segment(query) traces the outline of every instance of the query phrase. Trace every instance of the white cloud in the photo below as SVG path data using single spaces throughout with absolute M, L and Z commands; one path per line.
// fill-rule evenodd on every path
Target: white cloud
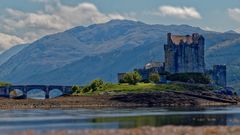
M 24 40 L 16 36 L 12 35 L 4 34 L 5 33 L 0 33 L 0 49 L 1 51 L 9 48 L 15 45 L 24 43 Z
M 240 22 L 240 9 L 238 8 L 231 8 L 233 9 L 228 9 L 228 13 L 231 18 L 239 22 Z
M 167 6 L 160 6 L 157 12 L 153 13 L 156 15 L 165 16 L 170 16 L 182 19 L 200 19 L 202 18 L 199 12 L 193 7 L 183 7 Z
M 94 4 L 90 3 L 81 3 L 75 6 L 71 6 L 63 5 L 59 0 L 55 0 L 55 4 L 50 4 L 49 0 L 30 0 L 36 2 L 43 2 L 45 5 L 45 9 L 41 11 L 33 12 L 24 12 L 19 10 L 11 9 L 6 9 L 7 14 L 5 18 L 1 21 L 0 20 L 0 25 L 4 31 L 4 32 L 9 33 L 13 33 L 17 35 L 26 42 L 31 42 L 47 34 L 55 33 L 61 31 L 63 31 L 72 27 L 82 25 L 86 25 L 98 23 L 103 23 L 113 19 L 134 19 L 128 15 L 124 15 L 116 13 L 110 13 L 108 14 L 100 12 Z M 5 47 L 10 47 L 7 43 Z

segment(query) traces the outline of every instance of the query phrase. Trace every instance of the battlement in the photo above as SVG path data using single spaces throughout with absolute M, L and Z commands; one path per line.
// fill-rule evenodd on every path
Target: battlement
M 168 33 L 168 44 L 171 45 L 169 44 L 180 45 L 187 45 L 185 44 L 190 45 L 196 44 L 194 45 L 199 45 L 201 40 L 203 39 L 203 37 L 197 33 L 193 33 L 192 36 L 188 35 L 184 36 L 180 35 L 173 35 L 170 33 Z

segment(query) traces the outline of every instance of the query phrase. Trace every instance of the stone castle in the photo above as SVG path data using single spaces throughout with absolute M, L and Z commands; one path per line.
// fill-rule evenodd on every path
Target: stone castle
M 173 35 L 169 32 L 167 35 L 167 44 L 164 45 L 165 57 L 165 62 L 151 62 L 146 64 L 143 69 L 135 69 L 135 71 L 140 72 L 138 73 L 142 76 L 143 80 L 147 80 L 152 73 L 156 73 L 160 74 L 161 81 L 165 81 L 167 79 L 163 79 L 167 72 L 168 73 L 172 74 L 179 73 L 202 73 L 208 75 L 211 79 L 213 84 L 220 86 L 226 87 L 227 83 L 226 78 L 227 73 L 226 72 L 226 65 L 213 65 L 213 69 L 206 69 L 205 66 L 204 51 L 205 47 L 205 40 L 203 36 L 197 33 L 192 34 L 191 36 L 189 35 L 184 36 L 180 35 Z M 118 78 L 118 80 L 121 80 L 124 74 L 125 73 L 119 73 Z

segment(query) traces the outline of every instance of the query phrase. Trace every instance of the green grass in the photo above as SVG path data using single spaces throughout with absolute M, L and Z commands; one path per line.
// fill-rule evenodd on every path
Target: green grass
M 0 82 L 0 86 L 10 86 L 12 84 L 5 82 Z
M 123 84 L 115 84 L 107 83 L 100 89 L 94 92 L 83 93 L 74 95 L 97 95 L 106 92 L 113 94 L 117 94 L 134 93 L 139 93 L 150 92 L 169 91 L 193 91 L 202 90 L 200 91 L 207 90 L 214 90 L 214 88 L 206 85 L 198 85 L 180 84 L 161 84 L 143 83 L 139 83 L 135 85 Z

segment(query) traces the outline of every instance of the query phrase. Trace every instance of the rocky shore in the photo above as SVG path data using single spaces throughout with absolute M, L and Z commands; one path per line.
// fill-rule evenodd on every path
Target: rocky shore
M 166 126 L 164 127 L 160 127 L 156 128 L 150 127 L 146 127 L 131 129 L 127 129 L 113 130 L 115 129 L 107 130 L 72 130 L 44 131 L 27 131 L 13 132 L 9 132 L 6 134 L 13 135 L 39 135 L 43 134 L 48 135 L 66 135 L 64 134 L 71 135 L 239 135 L 240 131 L 240 127 L 226 127 L 222 126 L 204 127 L 191 127 L 171 126 Z
M 165 92 L 145 93 L 134 93 L 119 95 L 104 95 L 82 96 L 66 96 L 53 99 L 40 100 L 28 99 L 14 99 L 0 98 L 0 109 L 42 109 L 67 108 L 65 109 L 74 108 L 87 108 L 110 107 L 149 107 L 172 106 L 193 106 L 216 105 L 221 105 L 238 104 L 240 100 L 240 97 L 230 96 L 226 96 L 218 94 L 211 92 L 178 92 L 169 91 Z

